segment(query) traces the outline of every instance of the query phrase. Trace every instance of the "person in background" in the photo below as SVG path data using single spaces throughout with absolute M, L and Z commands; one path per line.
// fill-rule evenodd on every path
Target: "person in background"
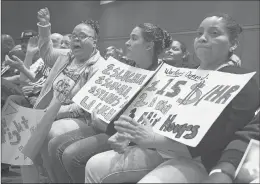
M 53 47 L 56 48 L 61 48 L 61 42 L 63 38 L 63 36 L 61 34 L 57 33 L 52 33 L 50 37 L 53 44 Z
M 31 48 L 29 44 L 28 43 L 30 38 L 37 35 L 37 32 L 36 32 L 32 30 L 25 30 L 22 34 L 20 39 L 22 44 L 19 46 L 20 50 L 18 50 L 14 48 L 8 53 L 10 54 L 5 55 L 5 59 L 4 64 L 7 69 L 7 73 L 5 73 L 1 77 L 2 88 L 1 99 L 1 105 L 5 105 L 4 104 L 8 97 L 12 95 L 22 95 L 23 97 L 23 92 L 22 87 L 29 84 L 24 80 L 27 79 L 27 78 L 25 74 L 31 74 L 28 76 L 33 76 L 36 71 L 36 70 L 29 71 L 25 66 L 24 68 L 25 65 L 29 67 L 32 63 L 39 59 L 39 54 L 38 54 L 27 52 L 27 47 Z M 17 55 L 16 52 L 20 53 L 24 53 L 25 55 L 24 60 L 21 59 L 21 55 Z M 18 71 L 14 73 L 12 71 Z M 22 71 L 21 73 L 20 75 L 20 71 Z M 12 74 L 9 73 L 11 72 Z
M 25 56 L 24 52 L 21 49 L 21 45 L 16 45 L 15 47 L 15 43 L 13 39 L 10 35 L 4 34 L 2 34 L 1 37 L 1 77 L 8 77 L 13 76 L 19 74 L 18 70 L 11 68 L 9 67 L 11 66 L 6 65 L 5 60 L 5 56 L 7 55 L 11 56 L 10 57 L 14 55 L 23 60 L 24 60 Z
M 26 54 L 27 50 L 27 46 L 30 38 L 34 36 L 36 36 L 39 34 L 36 31 L 32 30 L 24 30 L 22 33 L 20 38 L 17 39 L 21 41 L 20 42 L 21 44 L 14 47 L 13 51 L 10 51 L 10 53 L 8 55 L 9 58 L 14 59 L 13 56 L 16 56 L 15 51 L 16 50 L 20 48 L 20 51 L 23 55 L 21 57 L 17 56 L 20 60 L 24 61 L 25 59 Z M 20 83 L 19 79 L 20 79 L 19 71 L 14 67 L 13 68 L 9 66 L 7 66 L 11 68 L 11 70 L 17 71 L 14 75 L 2 76 L 5 79 L 15 84 L 19 85 Z M 33 63 L 39 59 L 39 54 L 37 54 L 33 59 Z M 10 63 L 7 64 L 5 60 L 5 65 L 9 65 Z M 6 58 L 6 55 L 5 56 Z
M 13 68 L 17 69 L 20 73 L 19 81 L 20 85 L 19 86 L 22 90 L 23 95 L 25 99 L 23 101 L 27 100 L 30 105 L 29 106 L 33 107 L 40 92 L 42 88 L 44 83 L 48 76 L 51 69 L 51 68 L 46 65 L 45 64 L 41 57 L 35 62 L 33 64 L 33 58 L 37 57 L 39 55 L 38 46 L 38 37 L 35 37 L 35 36 L 30 38 L 28 43 L 27 45 L 25 61 L 23 62 L 22 60 L 15 56 L 11 57 L 14 59 L 11 59 L 7 54 L 6 59 L 6 64 L 7 64 L 12 68 Z M 53 33 L 50 37 L 53 44 L 53 48 L 58 48 L 58 50 L 61 46 L 61 40 L 63 36 L 57 33 Z M 13 93 L 12 95 L 21 95 L 19 94 Z
M 190 68 L 189 57 L 189 53 L 187 49 L 185 44 L 179 40 L 173 39 L 173 41 L 170 48 L 167 49 L 164 53 L 162 57 L 162 61 L 172 66 L 178 67 L 189 68 Z
M 22 151 L 27 156 L 33 160 L 34 165 L 22 167 L 23 182 L 38 182 L 38 166 L 43 165 L 47 171 L 51 181 L 56 182 L 55 176 L 53 173 L 53 163 L 49 160 L 48 151 L 48 142 L 54 137 L 65 133 L 69 131 L 76 130 L 84 131 L 84 127 L 88 127 L 89 114 L 84 112 L 80 107 L 71 100 L 72 98 L 95 73 L 101 64 L 105 61 L 96 48 L 96 45 L 99 32 L 99 27 L 97 22 L 92 20 L 86 20 L 75 26 L 72 32 L 70 49 L 55 49 L 50 38 L 50 14 L 48 8 L 44 8 L 38 11 L 38 17 L 39 41 L 38 45 L 41 56 L 46 65 L 53 67 L 46 81 L 34 106 L 35 109 L 47 109 L 46 113 L 38 124 L 42 129 L 37 129 L 32 135 Z M 40 135 L 40 141 L 46 141 L 41 144 L 35 141 Z
M 239 183 L 249 183 L 257 179 L 259 180 L 259 170 L 254 174 L 250 175 L 250 168 L 242 167 L 242 171 L 243 175 L 235 179 L 235 172 L 244 154 L 251 139 L 254 139 L 260 141 L 260 136 L 259 111 L 252 120 L 241 130 L 237 131 L 232 139 L 225 149 L 222 153 L 217 165 L 212 168 L 208 177 L 202 182 L 205 183 L 233 183 L 234 180 Z M 257 163 L 259 169 L 259 163 L 259 159 L 257 161 L 257 157 L 259 158 L 259 155 L 255 155 L 256 158 L 251 158 L 251 162 Z M 258 172 L 258 177 L 257 175 Z
M 5 55 L 6 55 L 15 47 L 15 43 L 13 39 L 10 35 L 6 34 L 1 34 L 1 64 L 4 60 L 5 59 Z
M 259 103 L 256 79 L 252 78 L 232 101 L 228 105 L 216 120 L 201 141 L 196 147 L 190 147 L 168 138 L 154 132 L 150 122 L 144 117 L 144 125 L 139 124 L 133 119 L 127 116 L 122 116 L 115 123 L 115 129 L 119 132 L 109 139 L 111 144 L 117 149 L 98 154 L 89 159 L 86 166 L 85 173 L 85 183 L 92 183 L 113 182 L 121 183 L 128 182 L 151 183 L 196 183 L 205 179 L 208 174 L 207 172 L 215 165 L 223 150 L 229 142 L 234 133 L 244 127 L 253 117 Z M 197 56 L 200 60 L 200 65 L 198 70 L 208 70 L 239 74 L 249 73 L 248 71 L 229 63 L 230 59 L 238 45 L 238 36 L 243 29 L 227 14 L 215 14 L 206 17 L 201 23 L 198 29 L 198 33 L 194 41 L 194 49 Z M 128 140 L 139 146 L 132 146 L 120 145 L 121 139 Z
M 49 144 L 49 154 L 52 158 L 53 165 L 54 165 L 56 174 L 59 178 L 58 182 L 64 183 L 68 182 L 79 183 L 84 183 L 84 168 L 89 158 L 94 155 L 101 152 L 112 149 L 108 143 L 109 135 L 113 135 L 116 131 L 113 122 L 121 115 L 119 115 L 106 127 L 107 124 L 99 120 L 94 113 L 91 118 L 92 122 L 91 126 L 88 128 L 88 132 L 83 132 L 76 130 L 52 139 Z M 131 60 L 134 61 L 137 68 L 141 68 L 153 71 L 159 66 L 158 61 L 158 57 L 164 50 L 164 49 L 169 47 L 171 43 L 171 37 L 168 33 L 157 26 L 149 23 L 143 23 L 133 29 L 129 39 L 126 43 L 127 52 L 126 57 Z
M 64 49 L 69 49 L 70 48 L 71 38 L 71 34 L 65 34 L 62 39 L 61 42 L 61 48 Z

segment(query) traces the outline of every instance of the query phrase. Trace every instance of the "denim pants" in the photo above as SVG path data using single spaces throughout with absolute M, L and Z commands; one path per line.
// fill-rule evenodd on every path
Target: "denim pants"
M 207 172 L 200 162 L 195 161 L 190 158 L 187 158 L 176 154 L 172 159 L 165 159 L 155 150 L 141 148 L 137 146 L 129 147 L 124 154 L 119 154 L 113 150 L 101 153 L 94 156 L 88 161 L 85 170 L 85 183 L 136 183 L 140 181 L 140 183 L 152 183 L 156 182 L 161 183 L 182 183 L 199 182 L 203 180 L 207 176 Z
M 107 141 L 109 136 L 95 129 L 88 125 L 87 127 L 72 131 L 56 137 L 49 142 L 48 149 L 54 169 L 57 180 L 56 183 L 84 183 L 85 170 L 85 166 L 89 158 L 98 153 L 104 152 L 105 151 L 110 150 L 110 146 Z

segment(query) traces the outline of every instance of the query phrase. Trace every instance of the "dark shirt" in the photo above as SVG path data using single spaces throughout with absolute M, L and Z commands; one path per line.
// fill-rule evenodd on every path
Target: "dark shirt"
M 222 152 L 225 148 L 231 141 L 235 133 L 236 132 L 242 129 L 251 121 L 254 116 L 256 110 L 259 105 L 259 88 L 256 81 L 255 77 L 253 77 L 223 111 L 217 119 L 213 124 L 200 143 L 195 148 L 191 147 L 188 147 L 192 157 L 196 157 L 201 156 L 202 162 L 208 171 L 214 166 L 215 166 L 220 158 Z M 220 71 L 228 73 L 241 74 L 250 73 L 246 70 L 235 66 L 227 66 L 219 70 Z
M 246 125 L 242 130 L 237 131 L 233 137 L 232 141 L 231 141 L 222 153 L 222 154 L 220 158 L 219 163 L 223 162 L 227 162 L 231 164 L 236 168 L 237 168 L 242 158 L 251 139 L 254 139 L 260 141 L 260 129 L 259 116 L 259 112 L 253 119 L 253 120 Z

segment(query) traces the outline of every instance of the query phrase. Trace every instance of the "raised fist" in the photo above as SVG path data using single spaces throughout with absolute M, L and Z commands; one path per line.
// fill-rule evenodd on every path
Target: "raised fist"
M 43 25 L 45 25 L 49 23 L 50 21 L 50 15 L 49 11 L 47 7 L 43 8 L 45 9 L 40 9 L 38 12 L 38 17 L 37 15 L 39 22 Z

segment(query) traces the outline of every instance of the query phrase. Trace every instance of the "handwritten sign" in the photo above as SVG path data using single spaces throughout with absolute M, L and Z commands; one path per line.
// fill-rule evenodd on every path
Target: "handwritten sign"
M 147 117 L 151 123 L 155 132 L 187 145 L 194 147 L 198 145 L 201 140 L 214 122 L 220 114 L 229 103 L 239 92 L 255 73 L 241 74 L 241 75 L 226 73 L 215 71 L 207 71 L 173 67 L 167 64 L 164 64 L 145 88 L 140 93 L 123 114 L 130 116 L 140 123 L 144 123 L 142 117 L 143 115 Z
M 1 162 L 13 165 L 31 165 L 31 160 L 23 155 L 21 151 L 22 151 L 24 146 L 30 138 L 32 132 L 35 130 L 37 123 L 42 117 L 44 113 L 44 110 L 40 110 L 32 109 L 20 106 L 15 103 L 10 99 L 8 99 L 4 106 L 2 110 L 1 123 L 1 138 L 2 158 Z
M 96 108 L 98 117 L 107 123 L 109 123 L 115 116 L 131 99 L 152 76 L 154 72 L 130 66 L 118 61 L 111 56 L 106 62 L 103 69 L 99 69 L 95 75 L 84 85 L 78 93 L 74 96 L 73 101 L 86 111 L 91 113 Z

